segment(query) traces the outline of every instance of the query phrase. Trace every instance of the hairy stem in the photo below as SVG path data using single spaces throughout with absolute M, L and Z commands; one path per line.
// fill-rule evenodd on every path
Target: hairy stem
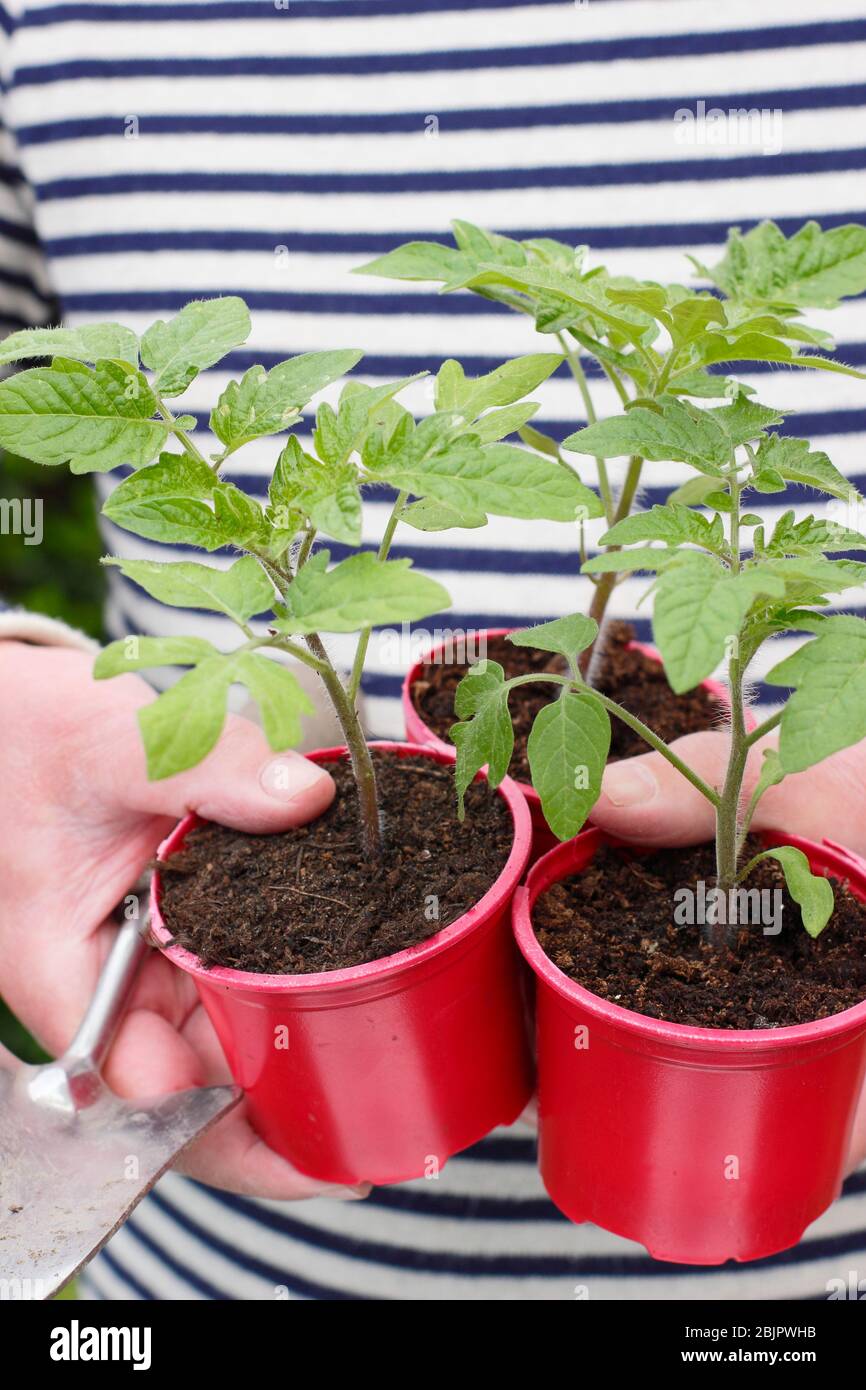
M 367 627 L 361 629 L 351 672 L 347 685 L 348 699 L 354 704 L 359 690 L 372 629 Z M 377 555 L 378 560 L 382 562 L 386 560 L 389 553 L 397 525 L 408 495 L 406 491 L 401 491 L 397 497 L 384 532 Z
M 737 634 L 729 634 L 728 678 L 731 709 L 730 745 L 727 770 L 719 804 L 716 809 L 716 884 L 729 908 L 732 901 L 731 895 L 736 886 L 739 845 L 738 817 L 749 744 L 745 726 L 743 695 L 743 673 Z M 728 482 L 731 501 L 730 526 L 730 545 L 733 574 L 740 572 L 740 486 L 736 476 L 735 460 L 732 460 L 732 471 Z M 728 910 L 725 922 L 704 925 L 702 931 L 709 944 L 717 948 L 731 942 L 736 934 L 730 922 L 732 913 Z
M 595 424 L 597 419 L 586 376 L 581 362 L 579 353 L 571 349 L 565 339 L 564 334 L 560 333 L 556 337 L 566 357 L 570 370 L 579 390 L 589 426 Z M 613 525 L 614 503 L 606 462 L 603 458 L 595 458 L 599 481 L 599 489 L 601 494 L 608 526 Z
M 630 460 L 625 479 L 618 500 L 612 523 L 614 525 L 629 515 L 640 481 L 643 459 L 634 455 Z M 600 575 L 590 606 L 588 615 L 598 624 L 600 634 L 609 601 L 616 585 L 616 576 L 614 572 L 607 572 Z M 598 639 L 582 652 L 580 658 L 580 671 L 585 678 L 589 671 L 594 651 Z M 620 547 L 610 547 L 611 551 Z
M 349 696 L 330 660 L 318 634 L 309 634 L 306 638 L 307 645 L 320 666 L 320 675 L 331 699 L 346 742 L 358 794 L 361 826 L 362 845 L 366 858 L 377 858 L 381 853 L 382 839 L 375 771 L 370 750 L 363 732 L 354 702 Z

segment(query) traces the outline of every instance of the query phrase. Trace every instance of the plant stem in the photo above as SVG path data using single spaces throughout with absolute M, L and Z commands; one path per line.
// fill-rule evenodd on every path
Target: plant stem
M 177 438 L 188 455 L 214 471 L 218 471 L 221 460 L 215 464 L 210 463 L 198 449 L 185 431 L 177 426 L 174 415 L 168 406 L 158 397 L 156 396 L 158 413 L 169 426 L 171 431 Z
M 309 634 L 306 638 L 307 645 L 320 666 L 320 675 L 331 699 L 346 741 L 358 794 L 360 813 L 362 845 L 366 857 L 372 859 L 381 855 L 382 841 L 375 771 L 370 750 L 363 732 L 354 702 L 349 696 L 330 660 L 318 634 Z
M 644 459 L 634 455 L 630 460 L 624 482 L 618 500 L 612 524 L 615 525 L 629 515 L 639 483 Z M 616 584 L 616 576 L 614 572 L 607 572 L 600 575 L 590 606 L 588 614 L 598 625 L 600 634 L 607 606 Z M 581 675 L 587 677 L 597 640 L 580 654 L 580 665 Z M 614 546 L 611 551 L 621 548 Z
M 570 349 L 563 334 L 559 333 L 556 337 L 566 357 L 570 370 L 581 394 L 588 425 L 596 424 L 597 419 L 586 376 L 580 360 L 579 353 Z M 614 504 L 606 462 L 603 458 L 596 458 L 600 490 L 608 526 L 613 525 Z
M 368 626 L 362 629 L 359 637 L 352 669 L 346 688 L 349 700 L 354 704 L 359 690 L 372 629 Z M 408 495 L 407 491 L 401 491 L 397 497 L 384 532 L 377 555 L 378 560 L 382 562 L 386 560 L 389 553 L 398 521 Z
M 674 767 L 717 809 L 720 803 L 720 795 L 685 763 L 645 724 L 629 711 L 595 690 L 591 690 L 592 696 L 599 701 L 609 712 L 614 714 L 668 761 Z
M 729 758 L 720 800 L 716 810 L 716 886 L 724 896 L 724 902 L 730 909 L 732 893 L 736 886 L 739 844 L 738 825 L 739 806 L 749 745 L 745 726 L 743 696 L 743 673 L 737 634 L 731 634 L 728 662 L 728 676 L 731 710 L 731 724 Z M 728 484 L 731 498 L 730 531 L 731 568 L 734 575 L 740 573 L 740 485 L 737 479 L 735 459 L 732 459 L 732 468 Z M 702 933 L 709 944 L 717 948 L 732 942 L 736 934 L 730 922 L 731 912 L 727 910 L 724 922 L 703 925 Z

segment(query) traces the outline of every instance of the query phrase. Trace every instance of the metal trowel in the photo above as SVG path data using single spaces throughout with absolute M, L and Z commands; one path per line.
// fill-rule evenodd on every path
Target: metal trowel
M 101 1248 L 180 1153 L 237 1103 L 243 1093 L 233 1085 L 191 1089 L 147 1101 L 123 1101 L 109 1090 L 99 1075 L 140 965 L 150 949 L 137 918 L 122 924 L 100 975 L 92 1001 L 69 1048 L 58 1060 L 40 1066 L 22 1065 L 0 1071 L 0 1297 L 7 1299 L 47 1299 L 55 1295 Z

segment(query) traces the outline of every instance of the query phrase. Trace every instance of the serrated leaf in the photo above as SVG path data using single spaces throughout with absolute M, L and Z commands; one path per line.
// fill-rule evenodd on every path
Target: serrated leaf
M 338 412 L 324 402 L 317 411 L 314 443 L 317 455 L 324 462 L 337 465 L 346 462 L 355 450 L 361 449 L 368 432 L 377 428 L 379 412 L 387 415 L 393 397 L 405 387 L 425 375 L 421 373 L 378 387 L 371 387 L 356 383 L 349 383 L 341 395 Z
M 214 512 L 217 529 L 232 544 L 240 548 L 256 549 L 264 547 L 268 543 L 269 531 L 261 507 L 258 502 L 232 483 L 215 482 L 213 489 Z
M 417 496 L 433 498 L 462 513 L 484 513 L 527 519 L 545 519 L 565 521 L 600 516 L 603 511 L 600 501 L 570 470 L 513 445 L 503 444 L 481 445 L 469 435 L 444 445 L 438 451 L 416 462 L 408 455 L 392 457 L 377 471 L 380 479 Z
M 482 412 L 492 407 L 505 407 L 519 401 L 551 376 L 565 360 L 563 354 L 538 353 L 507 361 L 486 375 L 476 379 L 466 379 L 456 406 L 471 422 Z
M 758 592 L 774 590 L 771 580 L 745 573 L 733 575 L 711 556 L 695 553 L 681 556 L 678 562 L 663 571 L 657 585 L 653 621 L 654 638 L 664 660 L 666 674 L 672 689 L 679 694 L 693 688 L 710 675 L 725 655 L 727 644 L 738 637 L 744 619 Z
M 514 645 L 534 648 L 561 654 L 571 662 L 584 650 L 594 642 L 598 634 L 598 624 L 591 618 L 582 614 L 572 614 L 565 617 L 513 632 L 507 636 Z
M 862 293 L 866 288 L 866 228 L 858 224 L 849 224 L 824 232 L 816 221 L 807 222 L 788 240 L 774 222 L 764 221 L 743 236 L 737 227 L 729 232 L 725 256 L 712 270 L 704 271 L 727 295 L 750 304 L 829 308 L 835 307 L 841 298 Z
M 227 543 L 229 538 L 220 529 L 210 503 L 216 478 L 207 464 L 188 455 L 163 453 L 156 462 L 138 470 L 119 484 L 103 504 L 102 513 L 114 523 L 135 534 L 164 543 L 197 545 L 211 552 Z
M 276 752 L 294 746 L 301 741 L 301 716 L 315 713 L 314 706 L 295 675 L 288 667 L 273 659 L 251 652 L 238 652 L 234 659 L 235 672 L 234 679 L 245 685 L 258 707 L 265 735 L 271 748 Z
M 565 691 L 560 698 L 543 707 L 535 719 L 527 744 L 533 786 L 539 795 L 547 824 L 560 841 L 578 834 L 598 797 L 611 736 L 609 717 L 606 710 L 592 695 Z
M 26 329 L 8 336 L 0 344 L 0 365 L 33 358 L 46 357 L 58 357 L 93 364 L 102 359 L 116 359 L 138 366 L 138 339 L 135 333 L 119 324 L 104 322 L 84 325 L 77 328 L 38 328 Z
M 237 560 L 227 569 L 223 570 L 194 562 L 159 562 L 144 560 L 110 558 L 103 562 L 118 567 L 125 576 L 135 582 L 154 598 L 171 606 L 221 612 L 239 623 L 245 623 L 253 616 L 271 609 L 275 597 L 272 583 L 253 557 L 246 556 Z
M 626 545 L 643 541 L 662 541 L 672 546 L 695 544 L 720 554 L 726 553 L 727 549 L 721 520 L 717 515 L 710 520 L 700 513 L 677 503 L 657 505 L 647 512 L 636 512 L 620 521 L 600 538 L 599 545 Z
M 210 418 L 211 429 L 227 449 L 234 450 L 250 440 L 283 431 L 298 417 L 301 410 L 315 394 L 344 375 L 359 361 L 363 354 L 360 350 L 308 352 L 277 365 L 269 372 L 257 365 L 250 368 L 239 382 L 231 381 L 223 392 Z
M 115 362 L 100 361 L 93 370 L 83 366 L 69 370 L 57 370 L 56 366 L 26 370 L 0 382 L 0 444 L 36 462 L 51 465 L 69 462 L 72 472 L 104 471 L 124 463 L 136 469 L 151 460 L 165 442 L 169 431 L 166 423 L 151 419 L 157 404 L 142 374 Z
M 822 520 L 809 516 L 797 523 L 794 511 L 788 511 L 780 518 L 766 547 L 767 553 L 776 555 L 817 554 L 866 548 L 866 536 L 834 522 Z
M 818 369 L 860 378 L 865 377 L 862 372 L 839 361 L 814 353 L 799 353 L 786 342 L 768 334 L 756 332 L 739 334 L 719 332 L 709 332 L 696 344 L 696 361 L 703 365 L 727 362 L 776 362 L 798 367 Z
M 173 318 L 167 321 L 159 320 L 148 329 L 141 340 L 141 358 L 143 363 L 155 373 L 155 387 L 161 395 L 171 397 L 182 394 L 199 372 L 214 365 L 232 349 L 245 342 L 251 330 L 249 311 L 243 300 L 235 295 L 212 299 L 191 301 Z
M 502 667 L 497 663 L 485 660 L 474 665 L 461 682 L 455 694 L 455 709 L 461 721 L 453 725 L 449 735 L 456 747 L 455 782 L 458 800 L 458 815 L 461 821 L 464 817 L 464 799 L 466 790 L 482 768 L 487 767 L 487 777 L 491 787 L 497 787 L 507 773 L 513 751 L 514 737 Z
M 762 558 L 755 572 L 773 574 L 788 583 L 807 585 L 815 592 L 821 594 L 840 593 L 851 587 L 863 584 L 866 577 L 866 564 L 848 560 L 830 560 L 820 555 L 802 556 L 771 557 Z
M 130 635 L 111 643 L 100 651 L 96 658 L 93 669 L 94 679 L 104 679 L 134 671 L 162 666 L 181 665 L 194 665 L 219 654 L 210 642 L 196 637 L 169 637 L 165 638 Z
M 789 773 L 801 771 L 866 737 L 866 623 L 850 614 L 826 619 L 817 635 L 772 669 L 765 678 L 768 684 L 797 687 L 784 708 L 780 729 L 779 752 L 783 768 Z
M 809 441 L 785 436 L 772 435 L 763 440 L 755 456 L 755 468 L 757 475 L 771 470 L 784 480 L 812 487 L 843 500 L 856 500 L 858 494 L 851 483 L 838 471 L 824 452 L 811 450 Z
M 596 457 L 608 458 L 632 455 L 653 461 L 672 461 L 688 462 L 706 472 L 718 475 L 722 465 L 728 462 L 731 452 L 731 439 L 710 411 L 702 410 L 675 399 L 667 399 L 660 412 L 640 406 L 577 431 L 562 442 L 565 448 Z
M 380 561 L 368 551 L 352 555 L 330 570 L 325 569 L 329 559 L 328 551 L 320 551 L 299 572 L 287 591 L 285 609 L 275 624 L 279 631 L 290 633 L 335 632 L 353 632 L 368 626 L 418 620 L 448 607 L 451 601 L 447 591 L 435 581 L 413 570 L 409 559 Z
M 833 913 L 834 897 L 832 886 L 826 877 L 812 873 L 807 857 L 802 851 L 792 846 L 777 846 L 757 855 L 756 859 L 774 858 L 782 868 L 790 895 L 799 905 L 804 926 L 810 937 L 817 938 L 827 925 Z
M 270 488 L 270 499 L 275 523 L 282 522 L 286 513 L 303 515 L 313 527 L 346 544 L 357 546 L 361 541 L 362 507 L 355 466 L 351 463 L 325 463 L 304 452 L 293 435 L 280 455 Z

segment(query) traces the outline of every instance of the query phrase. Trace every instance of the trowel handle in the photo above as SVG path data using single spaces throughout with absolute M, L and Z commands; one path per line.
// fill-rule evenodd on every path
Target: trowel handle
M 98 1070 L 108 1051 L 142 960 L 151 949 L 143 934 L 145 919 L 137 915 L 122 924 L 100 973 L 91 1002 L 72 1041 L 59 1062 L 66 1071 Z

